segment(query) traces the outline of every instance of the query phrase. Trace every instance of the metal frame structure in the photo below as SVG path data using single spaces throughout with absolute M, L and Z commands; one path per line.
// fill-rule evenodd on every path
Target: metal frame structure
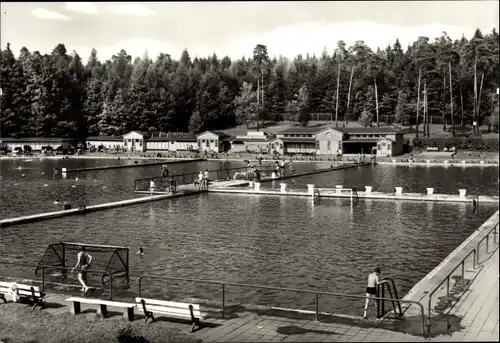
M 48 246 L 44 254 L 40 259 L 35 269 L 35 274 L 37 274 L 38 270 L 41 269 L 49 267 L 49 266 L 41 264 L 47 252 L 48 251 L 52 250 L 58 258 L 61 264 L 50 265 L 51 268 L 59 268 L 63 270 L 67 270 L 66 263 L 66 246 L 70 245 L 74 247 L 83 246 L 90 248 L 109 249 L 108 252 L 112 253 L 104 270 L 107 272 L 103 273 L 102 280 L 103 284 L 105 283 L 104 280 L 106 276 L 111 275 L 115 277 L 124 277 L 129 278 L 129 254 L 130 256 L 129 248 L 124 246 L 102 245 L 81 243 L 69 242 L 60 242 L 56 243 L 53 243 Z M 112 272 L 109 272 L 108 269 L 115 255 L 121 263 L 124 268 L 125 269 Z M 126 251 L 126 256 L 124 261 L 121 255 L 116 252 L 119 250 Z M 55 248 L 56 245 L 62 245 L 62 257 Z M 104 249 L 103 252 L 107 252 Z

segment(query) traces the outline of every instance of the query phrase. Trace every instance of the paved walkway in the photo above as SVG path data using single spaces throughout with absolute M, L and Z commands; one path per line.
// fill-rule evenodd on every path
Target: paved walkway
M 218 311 L 211 312 L 209 317 L 201 322 L 206 324 L 199 330 L 192 334 L 207 342 L 306 342 L 367 341 L 371 342 L 394 341 L 499 341 L 498 310 L 499 286 L 499 254 L 497 249 L 489 259 L 483 262 L 483 267 L 468 289 L 452 309 L 450 313 L 433 318 L 436 327 L 450 327 L 451 333 L 425 338 L 421 336 L 421 317 L 404 317 L 398 320 L 366 320 L 355 317 L 321 316 L 319 322 L 315 322 L 313 315 L 281 310 L 237 305 L 229 307 L 224 319 Z M 68 296 L 61 294 L 50 294 L 47 299 L 48 307 L 44 310 L 57 315 L 66 315 L 69 310 L 64 299 Z M 189 333 L 190 323 L 166 321 L 166 325 L 177 328 Z M 137 311 L 138 316 L 142 315 L 141 311 Z
M 498 309 L 499 287 L 498 281 L 499 273 L 499 254 L 498 250 L 485 262 L 483 268 L 448 316 L 433 319 L 434 322 L 439 321 L 443 324 L 449 322 L 453 333 L 427 338 L 420 337 L 421 324 L 419 316 L 401 320 L 367 321 L 362 319 L 333 317 L 320 318 L 320 322 L 316 323 L 313 319 L 291 314 L 274 310 L 266 310 L 244 311 L 231 319 L 211 319 L 207 321 L 220 326 L 212 328 L 205 328 L 195 333 L 199 337 L 205 342 L 296 342 L 375 341 L 499 341 Z

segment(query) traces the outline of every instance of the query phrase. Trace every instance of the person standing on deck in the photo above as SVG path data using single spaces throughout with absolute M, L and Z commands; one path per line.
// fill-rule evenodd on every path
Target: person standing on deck
M 367 319 L 367 312 L 370 300 L 372 298 L 377 296 L 377 286 L 379 283 L 379 276 L 381 272 L 380 268 L 376 267 L 373 272 L 369 274 L 368 279 L 368 283 L 366 289 L 366 297 L 364 312 L 363 318 Z M 377 302 L 375 301 L 376 306 L 378 306 Z
M 163 165 L 162 168 L 162 177 L 168 177 L 169 175 L 169 171 L 167 165 Z
M 82 285 L 82 289 L 81 290 L 85 293 L 87 292 L 89 288 L 86 284 L 86 278 L 88 269 L 92 260 L 92 256 L 86 252 L 86 250 L 84 246 L 79 247 L 79 252 L 77 256 L 77 263 L 76 265 L 72 270 L 73 273 L 77 268 L 78 270 L 78 279 L 81 285 Z
M 208 187 L 209 176 L 209 172 L 207 168 L 204 173 L 204 178 L 207 185 Z

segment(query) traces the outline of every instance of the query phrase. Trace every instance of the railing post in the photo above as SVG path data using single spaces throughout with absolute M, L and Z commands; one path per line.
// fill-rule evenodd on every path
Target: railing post
M 479 264 L 480 260 L 479 262 L 480 256 L 480 243 L 482 242 L 479 242 L 477 246 L 476 253 L 477 260 L 477 264 Z
M 425 336 L 425 320 L 424 309 L 422 305 L 422 304 L 419 303 L 421 311 L 422 330 L 422 336 Z
M 45 267 L 42 267 L 42 292 L 44 292 L 45 278 Z
M 319 319 L 319 293 L 316 293 L 316 313 L 315 317 L 316 323 Z
M 476 260 L 477 252 L 475 248 L 473 251 L 473 268 L 475 271 L 476 267 Z
M 489 232 L 488 235 L 486 237 L 486 253 L 490 252 L 489 251 L 488 246 L 489 248 Z
M 465 289 L 465 259 L 464 261 L 463 259 L 461 268 L 462 272 L 462 284 L 463 288 L 462 291 L 466 290 Z
M 222 315 L 223 319 L 225 315 L 225 285 L 226 284 L 222 283 Z
M 430 336 L 431 330 L 431 304 L 432 294 L 429 294 L 428 303 L 428 333 Z
M 496 239 L 497 231 L 496 233 L 498 226 L 498 224 L 497 224 L 494 229 L 493 232 L 494 245 L 496 245 Z
M 141 296 L 141 292 L 142 292 L 141 288 L 142 280 L 142 276 L 140 277 L 139 278 L 138 284 L 139 282 L 138 289 L 138 294 L 140 298 Z
M 450 280 L 449 275 L 446 280 L 446 299 L 447 305 L 449 308 L 449 292 Z
M 109 294 L 109 299 L 112 300 L 112 296 L 113 290 L 112 290 L 113 288 L 112 275 L 108 272 L 109 277 L 110 281 L 110 287 L 109 285 L 110 289 Z

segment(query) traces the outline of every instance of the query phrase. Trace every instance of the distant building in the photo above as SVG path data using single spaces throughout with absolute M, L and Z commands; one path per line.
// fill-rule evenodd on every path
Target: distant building
M 198 144 L 196 135 L 189 133 L 175 132 L 177 133 L 158 133 L 157 135 L 153 134 L 146 142 L 146 151 L 190 151 L 198 149 Z
M 123 146 L 127 151 L 138 152 L 142 152 L 146 151 L 146 139 L 149 138 L 150 134 L 146 132 L 142 131 L 132 131 L 122 136 L 124 137 L 123 138 Z
M 230 136 L 224 132 L 218 131 L 206 131 L 197 135 L 198 150 L 201 152 L 204 151 L 221 153 L 219 152 L 226 152 L 231 149 Z
M 391 127 L 365 127 L 367 128 L 358 127 L 356 128 L 335 128 L 344 133 L 343 140 L 343 154 L 356 154 L 362 152 L 366 154 L 371 154 L 372 150 L 376 151 L 378 156 L 387 156 L 389 151 L 389 156 L 395 156 L 403 154 L 403 133 Z M 386 146 L 390 143 L 390 149 Z
M 316 140 L 316 135 L 327 128 L 325 127 L 298 127 L 294 128 L 290 128 L 276 133 L 276 137 L 269 142 L 270 150 L 271 153 L 276 152 L 282 155 L 285 154 L 312 154 L 317 153 Z
M 354 128 L 340 128 L 324 126 L 322 127 L 300 127 L 287 129 L 277 133 L 275 138 L 269 141 L 269 149 L 271 153 L 275 151 L 280 154 L 306 154 L 329 155 L 335 155 L 340 152 L 343 154 L 355 154 L 362 153 L 369 154 L 373 151 L 377 150 L 377 154 L 385 156 L 389 153 L 392 157 L 403 153 L 403 134 L 392 128 L 362 128 L 358 127 Z
M 104 146 L 104 148 L 108 149 L 112 149 L 116 147 L 117 146 L 123 147 L 123 136 L 89 136 L 91 137 L 87 137 L 86 142 L 87 148 L 93 145 L 96 149 L 100 146 Z
M 229 138 L 231 145 L 231 152 L 246 152 L 259 153 L 262 151 L 268 151 L 268 147 L 270 140 L 275 136 L 270 133 L 266 131 L 247 131 L 247 135 L 238 135 Z
M 0 138 L 0 145 L 6 147 L 8 151 L 13 151 L 17 148 L 24 149 L 25 146 L 29 146 L 32 151 L 40 151 L 49 147 L 55 150 L 60 147 L 67 149 L 71 146 L 76 146 L 79 140 L 77 139 L 66 138 L 48 137 L 28 137 L 24 138 Z

